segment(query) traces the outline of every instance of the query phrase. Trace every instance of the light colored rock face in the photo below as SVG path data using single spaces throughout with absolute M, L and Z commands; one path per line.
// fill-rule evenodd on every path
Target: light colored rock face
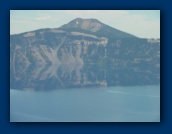
M 75 36 L 75 35 L 78 36 L 78 35 L 88 37 L 95 38 L 99 38 L 96 36 L 91 34 L 87 34 L 79 32 L 71 32 L 71 34 Z
M 29 32 L 31 33 L 27 33 L 22 36 L 24 37 L 31 37 L 35 36 L 35 32 Z
M 59 33 L 65 33 L 65 31 L 55 29 L 51 29 L 53 30 L 50 30 L 50 32 Z
M 80 24 L 81 29 L 88 30 L 93 31 L 91 32 L 96 32 L 101 29 L 101 24 L 90 20 L 84 20 L 78 23 L 79 26 Z

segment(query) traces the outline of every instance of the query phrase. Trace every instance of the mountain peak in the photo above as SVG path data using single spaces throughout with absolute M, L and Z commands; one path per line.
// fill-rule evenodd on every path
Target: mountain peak
M 99 31 L 102 27 L 102 23 L 96 19 L 93 18 L 89 19 L 75 18 L 77 19 L 75 19 L 64 25 L 59 28 L 79 28 L 85 30 L 92 31 L 90 32 L 95 32 Z
M 89 18 L 85 19 L 81 18 L 77 18 L 72 21 L 84 21 L 82 22 L 86 21 L 93 22 L 102 23 L 100 21 L 94 18 Z
M 59 28 L 65 29 L 68 30 L 66 29 L 79 30 L 85 30 L 93 33 L 99 36 L 101 36 L 111 38 L 138 38 L 135 36 L 130 34 L 119 30 L 105 24 L 94 18 L 85 19 L 79 18 L 77 18 L 73 20 L 66 24 L 65 24 Z

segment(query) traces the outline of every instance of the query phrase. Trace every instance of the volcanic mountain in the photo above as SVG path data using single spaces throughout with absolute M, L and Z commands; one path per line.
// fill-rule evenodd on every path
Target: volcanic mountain
M 39 87 L 45 83 L 44 80 L 50 80 L 51 84 L 47 82 L 47 86 L 54 85 L 52 88 L 71 87 L 76 87 L 92 85 L 109 85 L 107 86 L 116 85 L 137 85 L 156 84 L 160 82 L 160 44 L 159 40 L 142 39 L 104 24 L 98 20 L 94 19 L 85 19 L 77 18 L 58 28 L 48 28 L 31 31 L 19 34 L 10 35 L 10 76 L 11 86 L 15 87 L 17 82 L 20 86 L 15 88 L 25 87 L 28 83 L 28 87 Z M 27 71 L 29 75 L 26 76 Z

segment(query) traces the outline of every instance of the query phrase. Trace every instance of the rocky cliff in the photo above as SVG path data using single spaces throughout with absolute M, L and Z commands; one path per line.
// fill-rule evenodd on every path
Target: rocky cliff
M 84 19 L 78 18 L 58 28 L 51 29 L 47 28 L 14 35 L 10 35 L 10 78 L 11 86 L 15 87 L 17 81 L 22 81 L 23 77 L 27 78 L 24 74 L 28 72 L 32 73 L 35 68 L 34 77 L 30 74 L 25 82 L 32 81 L 32 84 L 29 86 L 34 88 L 38 86 L 33 81 L 42 81 L 46 79 L 50 80 L 54 78 L 54 84 L 47 83 L 47 87 L 53 84 L 55 86 L 51 88 L 73 87 L 95 85 L 101 86 L 122 85 L 135 85 L 158 84 L 160 83 L 160 43 L 158 39 L 153 41 L 146 39 L 142 39 L 130 34 L 120 31 L 102 23 L 95 19 Z M 44 77 L 39 77 L 48 70 L 49 73 L 43 75 Z M 60 67 L 60 72 L 64 75 L 57 75 Z M 20 89 L 20 86 L 16 87 Z

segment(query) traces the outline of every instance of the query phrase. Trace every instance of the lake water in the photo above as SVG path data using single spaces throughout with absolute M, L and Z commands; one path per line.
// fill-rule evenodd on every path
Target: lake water
M 62 89 L 46 91 L 26 91 L 20 90 L 10 89 L 10 122 L 160 122 L 160 85 L 154 86 L 121 86 L 94 88 Z

